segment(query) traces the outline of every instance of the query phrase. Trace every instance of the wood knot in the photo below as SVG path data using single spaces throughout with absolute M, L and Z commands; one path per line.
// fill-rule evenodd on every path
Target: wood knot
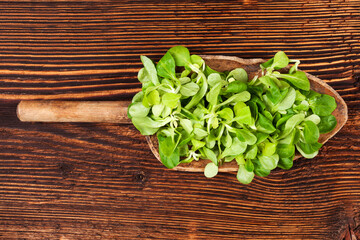
M 360 70 L 359 72 L 355 72 L 353 76 L 354 80 L 354 84 L 353 82 L 354 87 L 359 87 L 360 85 Z
M 144 172 L 143 171 L 136 173 L 134 176 L 134 181 L 140 183 L 145 183 L 146 181 L 146 176 Z
M 61 174 L 63 178 L 67 178 L 71 173 L 73 169 L 73 166 L 69 164 L 62 162 L 59 165 L 59 169 Z

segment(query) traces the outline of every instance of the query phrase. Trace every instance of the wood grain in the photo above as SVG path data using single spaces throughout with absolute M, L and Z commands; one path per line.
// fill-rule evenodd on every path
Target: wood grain
M 27 101 L 22 101 L 18 104 L 16 112 L 19 120 L 25 122 L 79 122 L 102 123 L 132 124 L 130 119 L 129 119 L 127 114 L 128 108 L 131 102 L 129 101 L 68 101 L 46 100 L 29 100 Z
M 333 1 L 220 1 L 117 1 L 82 0 L 48 1 L 17 0 L 0 2 L 0 140 L 0 239 L 222 239 L 342 239 L 360 239 L 360 67 L 360 0 Z M 83 100 L 128 100 L 141 88 L 135 77 L 141 65 L 138 55 L 145 54 L 156 60 L 170 47 L 181 43 L 197 54 L 226 55 L 247 58 L 269 58 L 278 50 L 284 50 L 291 58 L 300 59 L 302 69 L 326 81 L 343 97 L 349 108 L 349 120 L 343 129 L 325 145 L 316 159 L 296 161 L 290 171 L 276 170 L 267 178 L 255 178 L 254 182 L 246 186 L 238 184 L 234 173 L 222 173 L 214 179 L 207 179 L 201 174 L 167 170 L 155 159 L 146 144 L 145 138 L 131 125 L 77 123 L 22 123 L 17 120 L 15 110 L 19 100 L 42 99 Z

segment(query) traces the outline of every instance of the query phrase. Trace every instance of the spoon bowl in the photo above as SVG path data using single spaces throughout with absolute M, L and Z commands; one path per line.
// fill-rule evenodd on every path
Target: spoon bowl
M 311 89 L 322 94 L 327 94 L 335 98 L 337 105 L 337 107 L 332 114 L 334 115 L 337 121 L 336 127 L 330 132 L 325 134 L 321 134 L 318 141 L 323 144 L 327 142 L 332 137 L 344 126 L 348 118 L 348 112 L 346 103 L 334 89 L 322 80 L 310 74 L 306 73 L 309 80 Z M 256 59 L 244 59 L 230 56 L 208 55 L 201 55 L 207 65 L 214 70 L 222 72 L 232 70 L 236 68 L 243 68 L 248 74 L 250 80 L 261 71 L 259 65 L 266 61 L 258 58 Z M 200 160 L 198 161 L 193 161 L 190 163 L 183 163 L 172 169 L 176 170 L 194 172 L 203 172 L 205 167 L 211 160 Z M 153 135 L 154 136 L 146 136 L 146 139 L 151 150 L 157 159 L 161 162 L 158 150 L 158 144 L 157 137 Z M 219 172 L 232 172 L 238 170 L 238 166 L 235 160 L 229 163 L 225 163 L 219 167 Z M 302 156 L 297 152 L 294 159 L 298 159 Z

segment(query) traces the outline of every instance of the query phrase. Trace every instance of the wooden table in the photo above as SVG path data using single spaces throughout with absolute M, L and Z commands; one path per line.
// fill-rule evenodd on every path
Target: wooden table
M 312 239 L 360 239 L 360 57 L 360 1 L 265 1 L 206 1 L 113 1 L 100 0 L 74 1 L 35 1 L 20 0 L 0 2 L 0 222 L 0 239 L 186 239 Z M 131 125 L 98 124 L 22 123 L 16 117 L 15 108 L 20 99 L 128 100 L 141 88 L 136 76 L 141 66 L 139 55 L 144 54 L 156 60 L 170 47 L 179 44 L 185 45 L 195 54 L 218 54 L 251 58 L 255 57 L 268 58 L 279 50 L 283 50 L 292 58 L 301 60 L 302 69 L 328 82 L 348 102 L 349 118 L 347 125 L 323 147 L 318 156 L 311 160 L 299 159 L 289 171 L 277 170 L 265 178 L 256 177 L 252 184 L 246 186 L 238 183 L 234 173 L 223 173 L 212 179 L 207 179 L 200 173 L 179 172 L 168 170 L 157 161 L 148 148 L 144 137 Z

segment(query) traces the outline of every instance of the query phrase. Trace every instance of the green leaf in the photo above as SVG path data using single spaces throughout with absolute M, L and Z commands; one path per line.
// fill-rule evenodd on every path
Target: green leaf
M 259 64 L 264 68 L 266 69 L 267 68 L 271 66 L 272 66 L 273 62 L 274 62 L 274 58 L 272 58 L 270 59 L 264 63 Z
M 234 116 L 233 111 L 229 108 L 223 108 L 221 111 L 217 112 L 217 115 L 222 118 L 226 120 L 232 120 Z
M 142 135 L 152 135 L 157 132 L 158 129 L 163 126 L 170 122 L 171 119 L 170 118 L 166 118 L 162 120 L 158 120 L 156 121 L 152 119 L 149 117 L 133 117 L 131 120 L 135 127 L 140 131 Z
M 260 112 L 264 111 L 267 107 L 265 103 L 258 97 L 253 95 L 252 97 L 251 95 L 251 99 L 250 102 L 252 102 L 256 103 L 257 107 L 258 105 L 259 112 Z
M 158 79 L 157 72 L 154 63 L 153 64 L 152 60 L 145 56 L 140 56 L 142 62 L 145 70 L 148 75 L 148 77 L 153 84 L 154 85 L 156 86 L 160 84 L 159 80 Z
M 318 143 L 309 144 L 301 142 L 299 142 L 296 144 L 296 148 L 301 154 L 303 156 L 306 158 L 311 158 L 315 157 L 318 153 L 318 150 L 321 148 L 322 144 Z
M 270 156 L 274 154 L 275 154 L 277 145 L 277 143 L 273 143 L 268 141 L 266 142 L 265 143 L 262 151 L 262 155 L 265 156 Z
M 154 84 L 150 81 L 148 82 L 146 82 L 142 84 L 142 91 L 146 91 L 148 89 L 146 88 L 154 87 Z
M 137 77 L 140 82 L 144 84 L 145 83 L 151 82 L 152 84 L 150 77 L 148 73 L 145 69 L 146 68 L 141 68 L 138 73 Z
M 174 87 L 174 81 L 167 78 L 163 78 L 161 81 L 161 85 L 164 85 L 162 86 L 158 86 L 161 88 L 163 87 L 167 89 L 165 90 L 170 89 L 172 88 L 169 88 L 169 86 Z
M 298 90 L 296 90 L 296 96 L 295 100 L 297 101 L 301 101 L 300 102 L 304 100 L 306 100 L 306 96 L 305 96 Z
M 230 157 L 225 157 L 224 160 L 225 164 L 227 162 L 232 162 L 235 158 L 232 156 L 228 156 Z
M 296 128 L 292 131 L 294 132 L 293 136 L 293 140 L 292 140 L 291 144 L 295 144 L 299 142 L 301 135 L 301 130 L 297 128 Z
M 180 149 L 176 148 L 173 153 L 169 156 L 166 156 L 159 152 L 161 162 L 168 168 L 171 169 L 175 167 L 180 163 L 180 159 L 179 150 Z
M 155 105 L 160 104 L 160 96 L 158 91 L 156 90 L 151 91 L 148 95 L 147 93 L 146 97 L 147 101 L 149 105 Z
M 297 149 L 303 157 L 308 158 L 306 159 L 311 159 L 318 155 L 318 151 L 316 151 L 310 154 L 308 154 L 302 151 L 302 149 L 297 147 Z
M 128 115 L 130 119 L 133 117 L 146 117 L 148 114 L 150 110 L 151 109 L 146 107 L 141 103 L 143 102 L 133 102 L 135 103 L 131 103 L 128 108 Z
M 159 117 L 163 111 L 165 107 L 165 105 L 163 104 L 156 104 L 158 105 L 153 105 L 151 109 L 153 114 L 155 117 Z
M 282 51 L 280 51 L 275 54 L 274 59 L 272 65 L 273 68 L 276 69 L 281 69 L 286 67 L 289 63 L 289 59 L 286 54 Z
M 305 116 L 303 113 L 300 113 L 292 116 L 286 121 L 284 130 L 280 138 L 282 138 L 290 134 L 292 130 L 304 120 Z
M 317 115 L 315 114 L 313 114 L 305 118 L 305 120 L 314 122 L 317 126 L 321 121 L 321 118 Z M 324 132 L 321 132 L 320 127 L 321 126 L 318 126 L 321 134 L 322 133 Z
M 306 143 L 316 143 L 318 140 L 320 135 L 319 130 L 316 124 L 311 121 L 304 121 L 303 126 L 304 124 L 304 131 L 303 129 L 304 138 Z
M 221 106 L 227 105 L 233 103 L 241 102 L 245 102 L 249 100 L 251 96 L 249 92 L 245 91 L 242 92 L 237 94 L 235 94 L 230 97 L 225 101 L 220 104 L 219 104 L 215 107 L 218 108 Z
M 259 119 L 258 118 L 259 110 L 257 104 L 251 101 L 250 101 L 248 102 L 247 103 L 248 107 L 249 106 L 252 118 L 255 120 Z
M 300 103 L 301 104 L 295 105 L 293 106 L 293 110 L 298 111 L 308 111 L 309 107 L 309 105 L 308 101 L 305 100 Z
M 187 119 L 182 119 L 181 117 L 180 122 L 180 124 L 189 135 L 193 130 L 193 126 L 191 120 Z
M 204 61 L 200 56 L 196 55 L 191 55 L 190 58 L 192 63 L 198 65 L 200 68 L 204 63 Z
M 288 92 L 284 91 L 284 90 L 288 89 L 290 86 L 290 84 L 285 81 L 283 81 L 277 80 L 277 83 L 281 91 L 282 91 L 286 94 Z M 276 78 L 272 76 L 273 79 L 278 79 Z
M 187 144 L 180 145 L 180 142 L 181 142 L 185 139 L 183 139 L 180 141 L 177 147 L 179 148 L 179 153 L 180 157 L 188 156 L 189 154 L 189 148 Z M 182 163 L 182 160 L 179 162 Z
M 251 145 L 255 144 L 257 140 L 256 136 L 249 131 L 250 130 L 242 129 L 235 129 L 235 132 L 237 136 L 241 142 L 245 142 L 246 144 Z
M 192 150 L 195 151 L 205 146 L 205 142 L 194 139 L 191 139 L 192 146 L 193 144 Z
M 257 121 L 256 124 L 257 131 L 270 134 L 274 132 L 276 129 L 273 125 L 271 121 L 263 115 L 260 113 L 259 112 L 259 116 Z
M 252 172 L 254 171 L 254 165 L 250 159 L 247 159 L 245 163 L 245 168 L 247 171 Z
M 177 105 L 181 96 L 180 94 L 170 93 L 165 93 L 162 97 L 162 103 L 166 106 L 170 108 L 175 108 Z
M 206 99 L 209 103 L 212 106 L 216 105 L 217 101 L 218 103 L 218 98 L 221 88 L 221 83 L 217 83 L 216 85 L 212 87 L 208 93 L 206 95 Z
M 276 168 L 279 160 L 279 155 L 277 154 L 275 154 L 271 156 L 265 156 L 259 155 L 258 158 L 262 167 L 265 169 L 272 170 Z
M 295 154 L 295 148 L 294 144 L 278 144 L 277 147 L 277 152 L 280 158 L 289 158 Z
M 293 165 L 293 158 L 294 158 L 292 155 L 291 157 L 287 157 L 281 158 L 281 157 L 279 158 L 278 167 L 283 168 L 281 169 L 289 170 Z
M 251 145 L 253 146 L 248 146 L 248 148 L 245 155 L 245 159 L 255 159 L 257 155 L 258 151 L 258 149 L 257 145 Z
M 235 156 L 235 159 L 238 165 L 245 165 L 246 161 L 244 158 L 243 154 L 238 154 L 240 155 Z
M 264 141 L 269 137 L 269 134 L 264 133 L 260 132 L 255 132 L 255 137 L 256 135 L 257 140 L 256 144 L 262 143 Z
M 186 145 L 186 147 L 188 143 L 193 139 L 194 139 L 194 133 L 192 133 L 188 135 L 185 134 L 184 133 L 182 138 L 178 145 L 180 147 Z
M 251 182 L 253 179 L 255 174 L 251 170 L 251 172 L 246 169 L 244 165 L 239 165 L 239 169 L 237 173 L 237 178 L 240 183 L 247 184 L 251 183 Z
M 283 124 L 290 118 L 295 114 L 287 114 L 283 116 L 276 122 L 276 128 L 278 128 Z
M 168 156 L 164 155 L 161 151 L 159 151 L 160 159 L 164 166 L 165 166 L 170 169 L 174 168 L 176 166 L 180 163 L 180 159 L 179 150 L 177 147 L 170 156 Z
M 251 111 L 249 106 L 247 106 L 237 111 L 237 114 L 235 118 L 234 117 L 234 121 L 238 122 L 240 124 L 245 124 L 249 125 L 253 124 L 253 120 L 254 121 L 251 116 Z
M 186 117 L 192 120 L 203 120 L 203 118 L 205 114 L 202 109 L 198 108 L 195 109 L 192 113 L 188 110 L 184 108 L 182 108 L 181 111 L 182 114 Z
M 264 86 L 260 84 L 260 85 L 255 86 L 253 85 L 248 85 L 247 88 L 247 92 L 248 90 L 251 94 L 252 98 L 255 97 L 262 97 L 263 92 L 264 90 Z
M 222 84 L 223 81 L 219 73 L 212 73 L 208 76 L 207 80 L 210 87 L 214 87 L 215 85 L 219 83 Z
M 296 128 L 292 130 L 288 133 L 282 132 L 278 139 L 281 139 L 277 142 L 280 144 L 295 144 L 298 140 L 300 136 L 300 130 Z M 286 136 L 284 135 L 287 134 Z
M 262 113 L 265 117 L 271 121 L 273 120 L 273 118 L 272 114 L 268 111 L 264 110 L 266 111 L 263 111 Z
M 202 76 L 202 84 L 199 91 L 193 96 L 191 100 L 185 107 L 185 109 L 190 109 L 199 103 L 205 95 L 207 91 L 208 87 L 207 80 L 206 82 L 205 76 Z
M 181 94 L 186 97 L 193 96 L 198 92 L 200 88 L 197 84 L 193 82 L 188 82 L 190 83 L 187 83 L 181 86 L 180 91 Z
M 322 134 L 330 132 L 335 128 L 337 124 L 337 120 L 336 119 L 333 115 L 328 115 L 330 116 L 326 116 L 320 117 L 320 121 L 318 125 L 319 131 Z
M 179 79 L 180 83 L 183 85 L 187 84 L 187 83 L 191 82 L 191 79 L 188 77 L 182 77 L 180 78 Z
M 237 68 L 233 70 L 229 72 L 229 73 L 226 79 L 228 80 L 229 78 L 233 77 L 236 81 L 244 83 L 247 83 L 248 79 L 248 75 L 246 71 L 242 68 Z
M 225 92 L 228 93 L 239 93 L 243 91 L 247 90 L 247 85 L 245 83 L 238 81 L 234 81 L 230 83 L 229 83 Z
M 315 99 L 317 97 L 321 97 L 322 94 L 319 93 L 315 91 L 311 90 L 307 91 L 301 91 L 302 94 L 305 95 L 307 99 Z
M 319 116 L 328 116 L 336 109 L 337 105 L 335 100 L 333 97 L 326 94 L 322 94 L 321 96 L 313 98 L 309 100 L 310 106 L 310 107 L 315 114 Z
M 180 160 L 179 149 L 177 148 L 177 144 L 173 142 L 171 137 L 167 137 L 161 134 L 158 134 L 159 151 L 160 158 L 163 164 L 168 168 L 173 168 L 179 164 Z
M 240 112 L 239 112 L 241 109 L 246 107 L 247 105 L 243 102 L 239 102 L 235 104 L 234 107 L 235 116 L 239 116 L 240 114 Z
M 132 100 L 132 103 L 138 102 L 142 102 L 142 100 L 144 96 L 144 92 L 142 91 L 141 91 L 136 94 L 134 96 Z
M 285 97 L 275 108 L 279 111 L 286 110 L 292 107 L 295 101 L 296 96 L 296 92 L 294 88 L 290 87 Z
M 174 151 L 176 147 L 176 144 L 173 142 L 172 137 L 168 137 L 164 135 L 159 133 L 157 136 L 159 144 L 159 152 L 163 152 L 161 153 L 165 156 L 171 156 Z
M 222 144 L 226 147 L 224 148 L 228 148 L 231 147 L 232 143 L 232 138 L 230 134 L 227 134 L 221 138 L 222 142 Z
M 161 114 L 161 115 L 163 118 L 168 117 L 171 113 L 172 109 L 169 107 L 165 106 Z
M 167 51 L 171 54 L 175 61 L 176 66 L 186 66 L 190 64 L 191 62 L 190 54 L 189 50 L 185 47 L 181 46 L 175 46 L 171 48 Z
M 281 101 L 282 97 L 279 87 L 274 83 L 273 79 L 268 76 L 263 76 L 259 78 L 259 81 L 263 83 L 266 87 L 266 95 L 273 105 L 277 104 Z
M 265 177 L 269 175 L 271 170 L 270 170 L 263 168 L 259 160 L 257 159 L 255 159 L 252 161 L 254 165 L 254 171 L 255 175 L 262 177 Z
M 191 70 L 185 69 L 181 72 L 180 78 L 183 78 L 188 76 L 191 72 Z
M 205 147 L 202 148 L 202 149 L 204 152 L 206 157 L 210 160 L 216 165 L 218 165 L 218 162 L 216 154 L 211 150 Z
M 215 177 L 217 175 L 218 171 L 218 166 L 216 165 L 212 162 L 210 163 L 209 163 L 205 166 L 204 173 L 205 177 L 210 178 Z
M 158 90 L 160 95 L 164 95 L 162 94 L 169 92 L 174 92 L 174 87 L 172 81 L 171 84 L 167 82 L 170 82 L 170 80 L 164 78 L 162 81 L 161 85 L 159 85 Z
M 274 74 L 275 77 L 280 78 L 286 79 L 288 81 L 293 85 L 298 88 L 303 90 L 308 91 L 310 90 L 310 83 L 305 73 L 301 71 L 296 71 L 295 73 L 291 74 Z
M 160 60 L 156 66 L 157 74 L 162 77 L 172 79 L 178 79 L 176 78 L 175 69 L 175 61 L 171 54 L 168 51 Z
M 206 139 L 210 136 L 208 135 L 205 139 L 206 143 L 206 147 L 210 149 L 214 148 L 215 144 L 217 143 L 216 140 L 208 140 Z
M 246 148 L 247 148 L 247 144 L 245 142 L 241 142 L 236 136 L 235 138 L 233 138 L 231 147 L 225 149 L 221 154 L 222 158 L 228 156 L 235 156 L 245 152 Z
M 209 133 L 205 130 L 197 127 L 195 127 L 193 131 L 194 131 L 194 133 L 197 138 L 197 139 L 201 139 L 207 136 L 208 134 Z

